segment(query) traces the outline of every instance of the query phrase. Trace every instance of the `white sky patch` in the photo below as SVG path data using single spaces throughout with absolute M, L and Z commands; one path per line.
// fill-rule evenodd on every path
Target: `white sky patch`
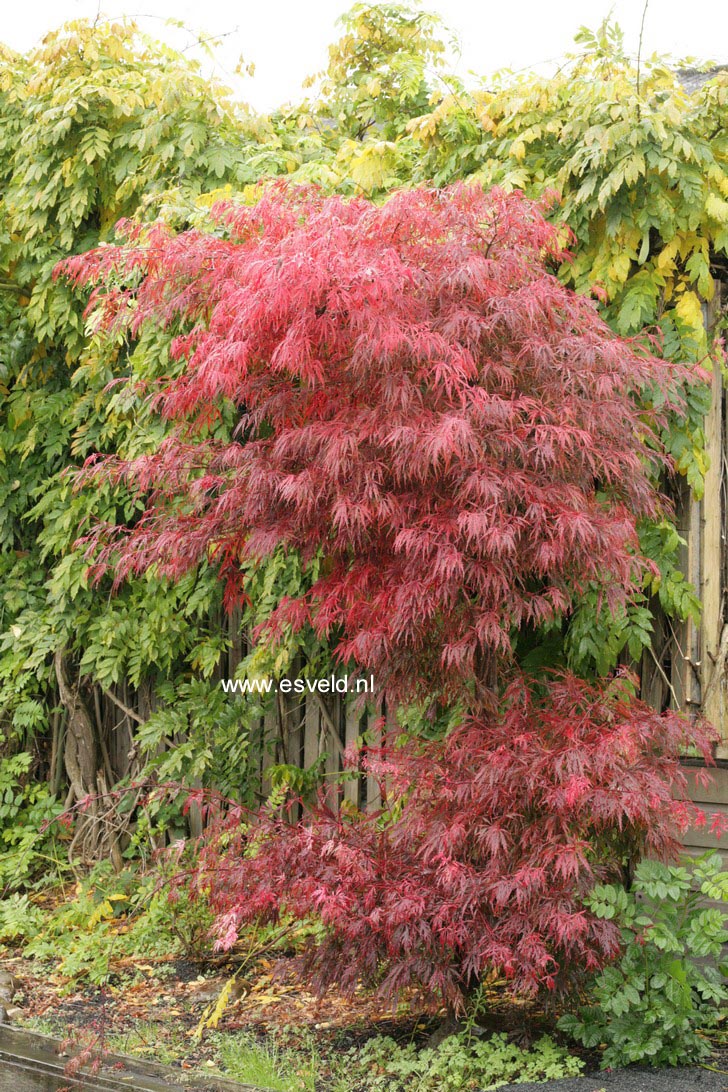
M 18 51 L 26 51 L 51 30 L 70 19 L 133 16 L 145 31 L 199 56 L 193 35 L 166 25 L 168 18 L 179 19 L 203 38 L 221 36 L 216 62 L 205 59 L 203 67 L 234 89 L 235 96 L 262 111 L 303 97 L 302 80 L 325 66 L 327 45 L 337 37 L 336 19 L 351 6 L 350 0 L 203 0 L 37 0 L 21 3 L 5 0 L 0 5 L 0 40 Z M 642 0 L 560 0 L 518 0 L 509 4 L 490 0 L 434 0 L 421 6 L 438 12 L 460 41 L 460 56 L 453 58 L 453 68 L 464 78 L 470 70 L 485 76 L 500 68 L 553 70 L 572 46 L 573 37 L 580 24 L 595 28 L 611 10 L 625 33 L 627 51 L 636 55 L 643 8 Z M 716 0 L 648 0 L 642 55 L 656 52 L 721 62 L 728 62 L 728 3 Z M 233 75 L 239 56 L 256 65 L 255 76 L 243 79 Z

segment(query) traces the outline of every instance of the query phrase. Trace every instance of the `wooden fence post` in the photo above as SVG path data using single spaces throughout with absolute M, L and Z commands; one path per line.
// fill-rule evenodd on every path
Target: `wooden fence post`
M 728 758 L 728 739 L 725 713 L 726 657 L 728 650 L 728 631 L 724 628 L 723 615 L 724 551 L 723 544 L 725 516 L 723 490 L 723 472 L 725 435 L 723 405 L 723 388 L 720 362 L 716 362 L 713 369 L 711 406 L 705 422 L 706 448 L 709 464 L 705 477 L 700 540 L 702 581 L 700 590 L 703 606 L 701 630 L 701 682 L 703 715 L 720 731 L 721 741 L 717 757 Z M 716 285 L 716 294 L 706 309 L 706 328 L 710 332 L 720 312 L 720 285 Z

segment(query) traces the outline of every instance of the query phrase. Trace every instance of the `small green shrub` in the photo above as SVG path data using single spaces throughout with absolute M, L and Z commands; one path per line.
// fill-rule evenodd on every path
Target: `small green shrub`
M 25 942 L 36 936 L 42 926 L 43 918 L 42 911 L 31 902 L 28 893 L 20 894 L 14 891 L 6 898 L 0 899 L 0 943 Z
M 126 895 L 107 887 L 109 866 L 101 865 L 95 868 L 87 880 L 77 885 L 72 897 L 47 913 L 25 947 L 24 955 L 57 964 L 59 970 L 71 979 L 85 978 L 97 986 L 107 982 L 110 971 L 109 965 L 114 937 L 113 926 L 119 904 L 126 899 Z
M 35 915 L 33 934 L 26 934 L 25 955 L 57 964 L 59 970 L 73 980 L 86 979 L 99 986 L 107 982 L 112 971 L 112 960 L 127 957 L 162 958 L 177 955 L 196 958 L 212 951 L 212 940 L 208 937 L 213 918 L 203 899 L 192 900 L 185 894 L 175 901 L 170 900 L 168 888 L 160 883 L 160 873 L 145 874 L 131 866 L 117 875 L 108 861 L 94 867 L 87 877 L 77 885 L 71 897 L 43 916 Z M 16 915 L 10 920 L 9 929 L 13 926 Z M 0 931 L 3 918 L 0 911 Z
M 638 864 L 631 891 L 616 885 L 602 885 L 594 889 L 587 905 L 601 918 L 614 920 L 620 926 L 625 947 L 620 960 L 597 975 L 591 993 L 591 1004 L 575 1014 L 563 1015 L 558 1027 L 588 1048 L 606 1043 L 602 1064 L 604 1068 L 639 1062 L 657 1065 L 675 1065 L 702 1059 L 711 1052 L 701 1033 L 715 1024 L 720 1006 L 728 1000 L 721 967 L 707 961 L 719 962 L 728 935 L 725 926 L 728 916 L 717 908 L 704 907 L 704 899 L 728 900 L 728 872 L 721 872 L 721 857 L 715 854 L 698 859 L 691 871 L 684 867 L 669 867 L 648 859 Z
M 0 891 L 4 894 L 28 888 L 42 875 L 46 883 L 50 875 L 58 878 L 69 869 L 66 861 L 61 861 L 55 852 L 55 830 L 51 823 L 62 811 L 62 804 L 52 796 L 47 786 L 30 780 L 32 757 L 27 751 L 0 759 Z
M 129 928 L 126 941 L 128 947 L 148 957 L 157 956 L 179 955 L 192 959 L 202 959 L 211 955 L 213 950 L 213 940 L 211 934 L 213 916 L 202 897 L 193 899 L 184 891 L 172 902 L 167 887 L 161 887 L 147 879 L 141 898 L 132 899 L 129 909 Z

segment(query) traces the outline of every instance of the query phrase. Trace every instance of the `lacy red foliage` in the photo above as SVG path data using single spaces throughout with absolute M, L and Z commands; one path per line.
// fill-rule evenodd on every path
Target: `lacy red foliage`
M 173 353 L 187 362 L 180 377 L 164 383 L 157 399 L 162 412 L 181 424 L 159 452 L 126 464 L 106 459 L 102 473 L 123 476 L 150 496 L 146 514 L 132 531 L 97 529 L 101 566 L 113 560 L 118 580 L 153 563 L 175 577 L 213 552 L 235 596 L 241 556 L 264 556 L 283 543 L 310 557 L 322 549 L 328 561 L 310 593 L 281 605 L 270 625 L 311 623 L 320 635 L 337 635 L 337 655 L 375 673 L 379 686 L 408 694 L 420 684 L 452 694 L 472 676 L 489 679 L 494 656 L 508 654 L 513 627 L 541 624 L 566 611 L 590 581 L 600 584 L 611 607 L 623 601 L 645 569 L 637 554 L 636 520 L 656 514 L 662 502 L 650 483 L 645 437 L 651 439 L 651 459 L 661 459 L 654 431 L 659 418 L 634 397 L 649 384 L 673 404 L 688 373 L 613 335 L 590 301 L 568 290 L 545 267 L 548 260 L 564 260 L 563 231 L 545 221 L 542 207 L 516 195 L 459 186 L 441 192 L 413 190 L 395 196 L 382 206 L 274 187 L 256 207 L 217 210 L 230 239 L 193 231 L 174 237 L 162 228 L 134 229 L 129 246 L 107 247 L 64 263 L 65 274 L 82 283 L 103 282 L 91 303 L 103 303 L 104 321 L 137 331 L 147 322 L 180 331 Z M 242 417 L 233 443 L 213 442 L 206 431 L 225 398 L 237 406 Z
M 670 796 L 686 784 L 675 757 L 685 743 L 686 723 L 674 713 L 659 717 L 645 705 L 631 700 L 623 677 L 604 690 L 572 678 L 555 679 L 540 700 L 519 680 L 508 688 L 497 713 L 469 718 L 442 743 L 416 744 L 370 756 L 369 763 L 390 798 L 406 801 L 397 819 L 383 824 L 379 815 L 338 816 L 321 805 L 304 824 L 292 825 L 262 814 L 241 830 L 239 813 L 224 820 L 205 848 L 197 884 L 211 893 L 221 948 L 233 944 L 244 921 L 276 918 L 284 910 L 299 918 L 318 914 L 328 929 L 303 958 L 304 969 L 319 989 L 334 983 L 348 991 L 363 979 L 388 997 L 417 986 L 458 1006 L 484 973 L 496 969 L 523 991 L 567 986 L 618 952 L 619 932 L 615 925 L 584 910 L 581 899 L 597 880 L 621 879 L 620 862 L 644 852 L 664 858 L 676 852 L 679 834 L 695 810 Z
M 628 699 L 622 680 L 599 689 L 572 678 L 553 679 L 539 698 L 518 677 L 496 703 L 491 683 L 506 680 L 512 632 L 565 615 L 589 583 L 597 583 L 612 608 L 624 602 L 644 576 L 635 523 L 659 514 L 664 502 L 650 482 L 666 461 L 657 439 L 661 419 L 644 394 L 651 389 L 663 410 L 680 405 L 679 390 L 690 374 L 613 335 L 591 302 L 562 287 L 548 263 L 565 260 L 559 229 L 546 222 L 542 208 L 518 195 L 461 186 L 441 192 L 407 191 L 379 206 L 274 187 L 256 207 L 219 209 L 221 237 L 193 231 L 174 237 L 161 228 L 132 230 L 129 244 L 69 260 L 64 271 L 79 283 L 97 282 L 102 321 L 135 334 L 148 322 L 173 330 L 181 375 L 160 385 L 158 408 L 178 426 L 158 452 L 126 464 L 110 458 L 88 472 L 125 480 L 149 496 L 145 515 L 132 530 L 98 528 L 88 547 L 99 567 L 114 565 L 117 580 L 154 564 L 176 577 L 212 553 L 236 596 L 241 558 L 261 558 L 283 545 L 326 560 L 312 588 L 280 605 L 270 625 L 314 626 L 341 658 L 374 673 L 391 698 L 421 693 L 462 699 L 470 714 L 443 743 L 410 743 L 369 759 L 396 806 L 388 816 L 335 816 L 322 805 L 297 826 L 261 815 L 243 832 L 239 808 L 231 813 L 222 839 L 210 840 L 197 883 L 211 892 L 223 946 L 233 942 L 242 921 L 287 912 L 320 915 L 328 930 L 308 957 L 317 984 L 373 982 L 388 996 L 416 984 L 458 1005 L 487 969 L 503 970 L 519 988 L 554 987 L 615 954 L 618 931 L 584 910 L 580 899 L 596 879 L 615 876 L 633 853 L 673 853 L 690 807 L 671 798 L 683 786 L 676 760 L 689 726 Z M 224 400 L 238 408 L 241 420 L 232 442 L 209 439 Z

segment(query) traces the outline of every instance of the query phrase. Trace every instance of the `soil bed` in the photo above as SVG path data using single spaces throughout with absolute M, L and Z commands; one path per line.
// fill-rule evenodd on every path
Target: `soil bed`
M 186 1087 L 211 1090 L 221 1086 L 211 1069 L 219 1063 L 219 1038 L 244 1032 L 264 1044 L 283 1031 L 293 1049 L 313 1043 L 321 1059 L 361 1045 L 373 1036 L 388 1036 L 403 1044 L 413 1042 L 423 1046 L 443 1017 L 435 1011 L 419 1014 L 405 1007 L 393 1011 L 363 991 L 349 1001 L 332 992 L 320 999 L 307 992 L 292 972 L 280 978 L 274 975 L 274 961 L 263 958 L 239 973 L 241 992 L 222 1011 L 214 1034 L 199 1028 L 205 1013 L 209 1014 L 236 965 L 218 966 L 181 959 L 134 962 L 114 968 L 115 974 L 104 987 L 74 985 L 51 967 L 20 958 L 3 960 L 3 966 L 20 980 L 18 1024 L 59 1037 L 70 1036 L 70 1051 L 89 1041 L 105 1060 L 109 1054 L 133 1054 L 137 1060 L 165 1063 Z M 713 1069 L 698 1067 L 654 1070 L 639 1068 L 599 1072 L 597 1054 L 571 1050 L 586 1061 L 588 1075 L 536 1084 L 508 1084 L 503 1092 L 687 1092 L 728 1092 L 728 1048 L 722 1047 L 709 1062 Z M 491 1030 L 505 1031 L 520 1045 L 528 1045 L 528 1034 L 553 1033 L 553 1019 L 494 992 Z M 0 1067 L 0 1092 L 26 1092 L 26 1088 Z M 316 1091 L 325 1092 L 328 1086 L 325 1064 Z M 188 1083 L 193 1072 L 206 1074 L 195 1086 Z M 38 1084 L 38 1092 L 50 1092 L 57 1086 Z M 87 1089 L 96 1087 L 90 1077 Z

